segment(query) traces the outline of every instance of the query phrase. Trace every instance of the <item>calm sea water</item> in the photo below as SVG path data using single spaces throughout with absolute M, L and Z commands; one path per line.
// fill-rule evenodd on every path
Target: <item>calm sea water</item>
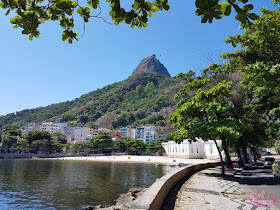
M 58 160 L 10 159 L 0 160 L 0 210 L 11 209 L 80 209 L 84 206 L 88 205 L 111 204 L 115 204 L 114 200 L 118 198 L 119 194 L 126 193 L 131 187 L 148 187 L 154 183 L 156 179 L 161 177 L 173 169 L 167 166 L 157 166 L 153 164 L 111 163 L 99 163 L 87 161 L 66 161 Z

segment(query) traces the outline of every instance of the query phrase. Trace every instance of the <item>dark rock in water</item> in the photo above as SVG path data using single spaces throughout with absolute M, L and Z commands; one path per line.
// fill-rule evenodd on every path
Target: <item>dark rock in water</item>
M 150 73 L 155 73 L 164 75 L 170 77 L 170 75 L 168 71 L 161 62 L 157 59 L 155 55 L 153 55 L 148 57 L 144 59 L 143 59 L 133 72 L 132 75 L 135 74 L 143 72 Z
M 132 203 L 135 199 L 143 194 L 147 189 L 148 188 L 131 188 L 128 193 L 125 194 L 121 194 L 119 198 L 116 201 L 116 205 L 108 206 L 110 207 L 105 207 L 101 205 L 93 207 L 95 208 L 93 209 L 99 210 L 97 209 L 108 210 L 128 210 L 130 207 Z
M 146 188 L 131 188 L 128 193 L 120 195 L 120 196 L 117 200 L 116 206 L 117 205 L 122 205 L 128 207 L 129 209 L 132 203 L 135 199 L 143 194 L 146 190 Z
M 83 208 L 85 209 L 83 210 L 94 210 L 96 208 L 92 206 L 87 206 Z
M 182 163 L 178 163 L 177 167 L 178 166 L 179 167 L 183 167 L 188 165 L 189 164 Z

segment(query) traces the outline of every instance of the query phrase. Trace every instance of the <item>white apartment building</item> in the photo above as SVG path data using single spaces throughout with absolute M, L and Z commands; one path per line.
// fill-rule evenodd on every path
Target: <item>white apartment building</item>
M 162 145 L 165 150 L 167 156 L 170 157 L 188 158 L 191 159 L 215 159 L 220 158 L 219 153 L 214 141 L 212 140 L 208 141 L 204 141 L 201 139 L 199 139 L 195 142 L 191 142 L 191 143 L 187 140 L 185 140 L 179 144 L 173 141 L 170 141 L 162 143 Z M 217 140 L 218 147 L 219 146 L 221 145 L 221 140 Z
M 127 136 L 132 138 L 134 139 L 143 140 L 144 143 L 148 144 L 152 141 L 154 141 L 158 139 L 158 136 L 156 131 L 156 127 L 154 126 L 146 126 L 144 127 L 130 128 L 125 127 L 120 129 L 121 135 L 123 137 Z M 160 135 L 163 136 L 163 134 Z
M 40 130 L 44 130 L 49 132 L 52 133 L 53 133 L 57 131 L 57 124 L 55 124 L 52 122 L 43 122 L 45 123 L 41 123 L 40 128 Z
M 64 135 L 66 136 L 67 142 L 68 143 L 73 143 L 74 139 L 74 132 L 75 128 L 73 127 L 66 127 L 64 130 Z
M 57 125 L 58 131 L 63 132 L 64 131 L 66 127 L 67 127 L 69 126 L 65 123 L 58 123 Z
M 91 132 L 90 131 L 91 129 L 87 127 L 75 127 L 74 132 L 74 141 L 77 142 L 82 141 L 80 142 L 85 141 L 87 141 L 87 136 L 90 135 Z
M 144 127 L 144 141 L 146 144 L 150 144 L 151 141 L 155 141 L 156 139 L 157 134 L 156 131 L 156 127 L 154 126 L 146 126 L 148 127 Z
M 28 131 L 26 132 L 34 130 L 39 130 L 40 128 L 40 123 L 38 123 L 32 122 L 34 123 L 29 123 L 24 126 L 24 131 Z
M 40 128 L 40 130 L 44 130 L 50 132 L 51 134 L 55 132 L 64 132 L 64 131 L 67 126 L 67 124 L 63 123 L 59 123 L 47 122 L 43 122 L 45 123 L 41 123 Z
M 64 133 L 67 139 L 68 143 L 74 143 L 88 141 L 88 136 L 91 136 L 92 133 L 90 128 L 86 127 L 67 127 L 66 129 L 65 127 Z

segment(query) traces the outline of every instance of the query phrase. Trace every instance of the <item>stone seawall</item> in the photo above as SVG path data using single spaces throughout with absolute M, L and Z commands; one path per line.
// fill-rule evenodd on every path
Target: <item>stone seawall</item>
M 144 194 L 136 199 L 132 204 L 130 208 L 130 209 L 137 210 L 160 210 L 166 197 L 173 187 L 181 180 L 188 175 L 190 175 L 201 170 L 208 168 L 214 167 L 220 165 L 220 164 L 221 163 L 218 162 L 214 163 L 210 163 L 200 164 L 189 166 L 184 167 L 164 176 L 156 181 L 152 186 L 148 188 Z

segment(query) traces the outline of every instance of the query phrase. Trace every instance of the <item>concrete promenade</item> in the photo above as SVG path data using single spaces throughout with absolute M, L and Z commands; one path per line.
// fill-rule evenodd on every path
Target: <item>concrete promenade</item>
M 220 176 L 221 171 L 221 167 L 216 167 L 203 170 L 194 174 L 188 180 L 187 178 L 177 185 L 169 194 L 162 208 L 163 209 L 168 210 L 172 209 L 179 210 L 221 210 L 242 209 L 240 210 L 271 209 L 279 209 L 278 206 L 274 205 L 271 207 L 262 208 L 252 205 L 248 196 L 249 193 L 258 193 L 249 190 L 246 185 L 240 184 L 235 176 L 239 177 L 243 175 L 246 176 L 247 174 L 240 169 L 230 170 L 226 170 L 227 175 L 224 177 Z M 279 188 L 280 193 L 280 188 L 276 182 L 275 189 Z M 279 192 L 278 197 L 280 196 Z

